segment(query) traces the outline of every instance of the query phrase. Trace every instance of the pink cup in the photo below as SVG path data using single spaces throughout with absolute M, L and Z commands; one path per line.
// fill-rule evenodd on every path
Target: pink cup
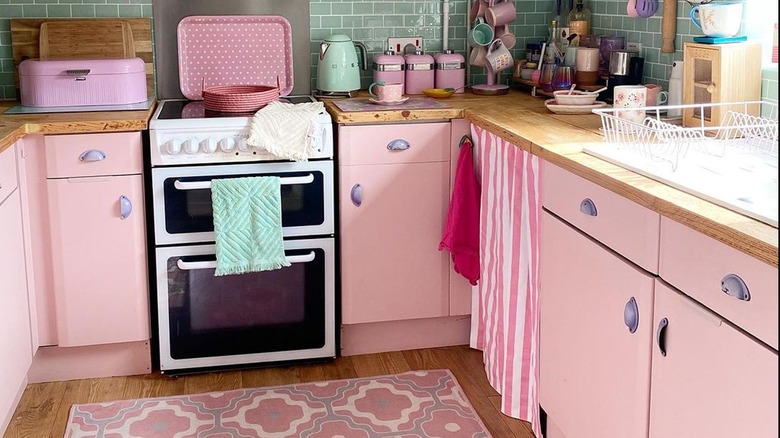
M 668 100 L 668 92 L 662 90 L 660 86 L 656 84 L 644 84 L 645 88 L 647 89 L 646 106 L 649 107 L 657 106 L 666 104 Z
M 516 19 L 516 8 L 513 0 L 505 0 L 494 4 L 485 11 L 485 20 L 490 26 L 497 27 L 511 22 Z
M 403 83 L 386 83 L 382 81 L 371 83 L 368 88 L 369 94 L 376 100 L 384 102 L 396 102 L 401 100 L 403 95 L 404 85 Z

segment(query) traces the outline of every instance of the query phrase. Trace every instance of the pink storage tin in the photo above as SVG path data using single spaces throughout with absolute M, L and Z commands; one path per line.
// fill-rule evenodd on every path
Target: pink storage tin
M 146 72 L 143 60 L 139 58 L 125 59 L 71 59 L 51 60 L 29 59 L 22 61 L 19 66 L 20 98 L 22 106 L 38 107 L 109 105 L 119 105 L 143 102 L 147 100 Z
M 456 88 L 455 93 L 464 93 L 465 77 L 465 57 L 450 50 L 446 50 L 442 53 L 438 53 L 434 55 L 435 67 L 435 88 Z
M 415 54 L 408 54 L 404 55 L 406 65 L 405 82 L 405 93 L 413 95 L 416 94 L 423 94 L 423 89 L 434 88 L 434 61 L 433 57 L 418 50 Z
M 375 55 L 373 65 L 373 82 L 383 81 L 386 83 L 405 83 L 405 60 L 403 55 L 397 54 L 392 50 L 387 50 L 380 54 Z

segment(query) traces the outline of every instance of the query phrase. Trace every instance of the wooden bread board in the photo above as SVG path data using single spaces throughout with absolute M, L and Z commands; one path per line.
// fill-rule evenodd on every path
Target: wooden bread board
M 65 58 L 92 59 L 115 58 L 135 58 L 132 30 L 128 22 L 121 20 L 107 20 L 94 23 L 86 20 L 73 20 L 71 21 L 46 21 L 41 23 L 39 35 L 39 54 L 41 59 L 61 59 Z
M 24 60 L 34 58 L 41 58 L 40 47 L 40 40 L 41 26 L 46 22 L 49 32 L 53 23 L 68 22 L 78 22 L 87 24 L 87 28 L 92 34 L 89 40 L 117 40 L 116 32 L 110 31 L 111 36 L 107 36 L 105 22 L 123 22 L 130 26 L 134 56 L 142 59 L 145 64 L 147 84 L 147 94 L 150 98 L 155 96 L 155 88 L 153 58 L 153 45 L 150 18 L 127 18 L 61 19 L 40 18 L 38 19 L 10 19 L 11 37 L 16 90 L 19 97 L 19 83 L 18 66 Z M 51 41 L 51 31 L 47 38 Z M 74 58 L 74 56 L 65 56 L 65 58 Z M 127 38 L 123 32 L 122 39 Z M 76 57 L 80 56 L 76 50 Z

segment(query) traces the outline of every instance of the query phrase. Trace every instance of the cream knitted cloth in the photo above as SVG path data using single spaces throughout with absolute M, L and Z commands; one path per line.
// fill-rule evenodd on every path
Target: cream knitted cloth
M 275 101 L 262 108 L 255 114 L 250 123 L 250 134 L 247 140 L 248 145 L 263 149 L 279 157 L 296 161 L 307 161 L 312 154 L 314 139 L 321 135 L 319 130 L 314 129 L 313 119 L 316 115 L 325 111 L 323 102 L 314 102 L 294 104 Z

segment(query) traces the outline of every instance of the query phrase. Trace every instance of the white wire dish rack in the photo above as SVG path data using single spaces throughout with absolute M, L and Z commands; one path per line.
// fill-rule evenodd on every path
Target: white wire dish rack
M 601 119 L 605 140 L 604 144 L 585 147 L 585 152 L 663 182 L 690 193 L 777 227 L 778 223 L 778 107 L 776 103 L 761 101 L 732 103 L 678 105 L 670 108 L 692 108 L 695 114 L 702 115 L 711 114 L 714 106 L 722 106 L 724 116 L 719 122 L 705 126 L 703 118 L 698 126 L 680 126 L 662 118 L 669 106 L 647 107 L 645 120 L 641 124 L 621 117 L 620 108 L 602 108 L 593 110 Z

